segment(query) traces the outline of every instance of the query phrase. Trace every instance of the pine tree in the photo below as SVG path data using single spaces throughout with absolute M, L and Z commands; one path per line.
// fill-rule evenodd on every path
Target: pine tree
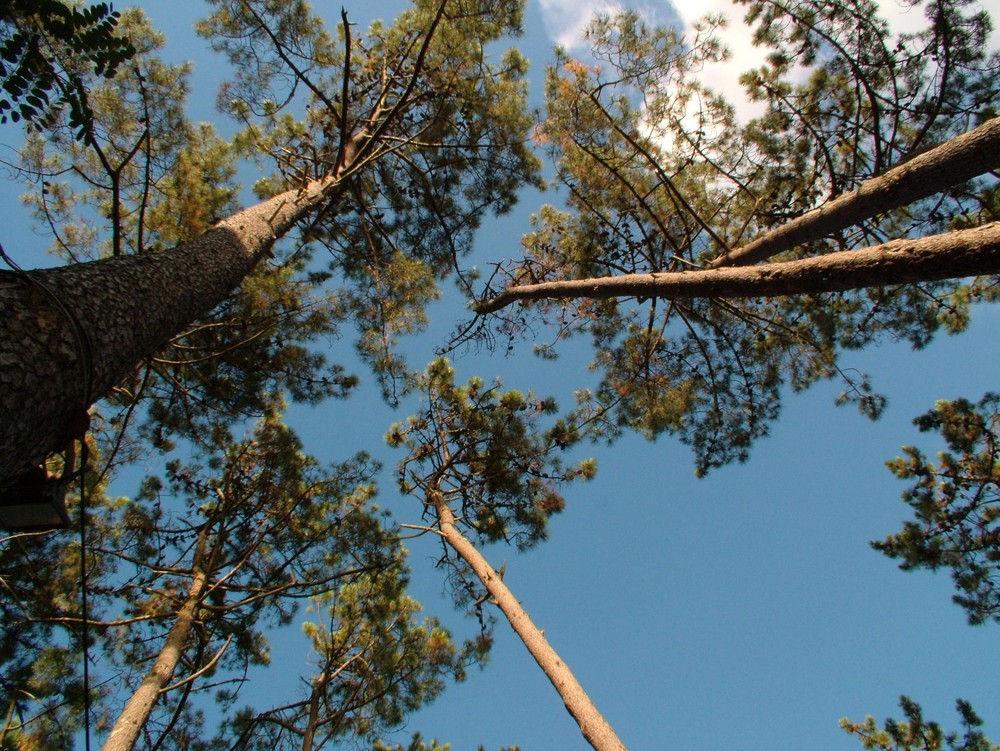
M 106 749 L 206 747 L 216 730 L 205 722 L 205 699 L 213 698 L 222 712 L 234 718 L 217 729 L 218 740 L 282 748 L 292 727 L 298 748 L 320 748 L 339 738 L 374 739 L 402 724 L 407 713 L 438 696 L 449 677 L 462 679 L 465 667 L 482 656 L 472 644 L 460 649 L 434 619 L 418 620 L 419 605 L 404 594 L 408 573 L 398 535 L 373 502 L 376 465 L 364 456 L 326 468 L 304 453 L 300 441 L 273 413 L 244 439 L 235 441 L 221 427 L 198 458 L 168 463 L 165 477 L 151 476 L 133 500 L 91 494 L 87 544 L 92 712 Z M 30 538 L 5 548 L 4 568 L 21 596 L 7 600 L 1 698 L 12 713 L 5 735 L 20 749 L 48 743 L 69 748 L 83 713 L 79 641 L 57 637 L 60 633 L 78 638 L 85 623 L 78 596 L 79 546 L 74 532 Z M 307 697 L 277 697 L 273 707 L 254 708 L 237 706 L 240 683 L 257 674 L 266 680 L 271 641 L 280 630 L 293 627 L 301 602 L 312 602 L 318 621 L 304 627 L 317 668 Z M 53 565 L 39 568 L 38 556 L 49 555 Z M 302 747 L 302 733 L 314 739 Z
M 454 384 L 454 371 L 446 360 L 438 360 L 429 367 L 421 384 L 427 402 L 423 412 L 392 428 L 387 437 L 389 445 L 406 447 L 410 452 L 398 467 L 400 491 L 418 498 L 445 548 L 441 561 L 448 567 L 456 604 L 467 607 L 477 616 L 486 634 L 488 620 L 483 607 L 488 602 L 497 606 L 563 700 L 586 740 L 597 751 L 624 751 L 624 744 L 504 581 L 504 571 L 494 570 L 470 539 L 470 535 L 485 543 L 503 541 L 527 550 L 545 538 L 548 518 L 565 507 L 560 486 L 577 478 L 590 479 L 597 468 L 593 460 L 585 460 L 574 466 L 565 466 L 557 454 L 580 439 L 580 414 L 558 419 L 547 432 L 536 426 L 539 417 L 556 411 L 552 399 L 537 399 L 514 390 L 504 392 L 498 382 L 487 389 L 481 378 L 474 378 L 464 388 Z
M 132 65 L 109 83 L 90 77 L 89 136 L 79 140 L 71 122 L 56 120 L 30 139 L 24 157 L 40 177 L 34 201 L 38 218 L 52 230 L 65 267 L 3 273 L 3 379 L 15 389 L 0 411 L 3 434 L 13 440 L 1 474 L 5 479 L 82 437 L 77 416 L 98 398 L 105 400 L 91 416 L 90 482 L 102 481 L 121 463 L 150 448 L 169 453 L 176 443 L 204 461 L 178 460 L 131 501 L 90 494 L 86 564 L 91 602 L 87 620 L 93 664 L 126 677 L 122 691 L 91 691 L 90 700 L 107 748 L 205 748 L 227 743 L 318 748 L 346 737 L 375 742 L 486 653 L 487 643 L 457 647 L 433 619 L 417 619 L 418 604 L 405 595 L 406 572 L 398 536 L 369 503 L 370 489 L 347 492 L 342 486 L 369 474 L 363 457 L 321 476 L 278 416 L 286 398 L 309 402 L 345 393 L 355 381 L 311 345 L 349 320 L 359 328 L 359 347 L 388 393 L 409 374 L 392 349 L 397 336 L 423 326 L 423 308 L 468 246 L 482 215 L 509 209 L 519 186 L 536 181 L 537 163 L 526 147 L 524 60 L 514 51 L 494 63 L 483 56 L 486 45 L 518 31 L 519 4 L 466 5 L 456 15 L 450 2 L 415 6 L 394 24 L 359 35 L 344 14 L 336 43 L 301 3 L 219 3 L 202 29 L 237 65 L 230 107 L 243 129 L 228 145 L 208 126 L 193 127 L 183 116 L 186 69 L 159 61 L 160 39 L 136 10 L 122 16 L 120 28 L 137 51 Z M 49 535 L 41 549 L 14 535 L 3 548 L 11 572 L 27 570 L 35 552 L 52 560 L 45 589 L 11 602 L 3 650 L 4 744 L 70 746 L 82 720 L 80 656 L 84 618 L 76 601 L 81 552 L 65 535 Z M 264 628 L 289 624 L 302 598 L 312 598 L 318 617 L 306 632 L 319 666 L 307 697 L 239 711 L 215 739 L 195 698 L 215 687 L 223 708 L 238 711 L 227 685 L 268 660 Z M 260 203 L 240 211 L 232 178 L 238 157 L 272 161 L 277 171 L 255 185 Z M 276 91 L 288 81 L 308 91 L 305 114 L 292 114 L 300 101 Z M 254 438 L 235 442 L 230 433 L 255 416 L 262 420 Z M 247 55 L 274 64 L 240 68 Z M 70 634 L 68 645 L 48 647 L 59 633 Z M 108 224 L 108 233 L 93 231 L 95 217 Z
M 730 103 L 698 81 L 700 67 L 725 56 L 709 18 L 688 38 L 674 28 L 648 28 L 635 13 L 601 19 L 591 28 L 592 62 L 560 56 L 547 81 L 547 115 L 538 136 L 555 161 L 569 208 L 544 207 L 535 218 L 536 230 L 525 239 L 525 256 L 498 272 L 482 295 L 483 329 L 515 336 L 525 328 L 517 309 L 534 311 L 529 320 L 557 322 L 561 337 L 580 331 L 591 335 L 602 380 L 593 397 L 619 428 L 632 427 L 651 437 L 670 431 L 694 447 L 698 471 L 742 459 L 779 413 L 783 385 L 801 390 L 818 379 L 839 376 L 846 382 L 843 398 L 876 417 L 884 402 L 865 377 L 851 378 L 839 367 L 839 353 L 890 336 L 924 346 L 939 328 L 963 329 L 971 299 L 992 299 L 998 254 L 996 171 L 1000 123 L 995 118 L 998 57 L 986 50 L 990 19 L 960 2 L 926 3 L 927 30 L 893 39 L 873 3 L 763 0 L 745 3 L 756 40 L 769 51 L 765 65 L 740 81 L 765 113 L 741 125 Z M 954 280 L 981 275 L 971 286 Z
M 985 395 L 977 404 L 964 399 L 938 402 L 934 408 L 914 421 L 922 432 L 937 431 L 944 439 L 948 450 L 939 453 L 937 463 L 931 462 L 918 447 L 904 446 L 905 455 L 888 462 L 889 468 L 898 478 L 914 482 L 902 497 L 914 512 L 914 520 L 905 522 L 901 531 L 873 544 L 874 548 L 893 558 L 900 559 L 903 570 L 950 568 L 958 592 L 953 599 L 966 610 L 971 625 L 1000 620 L 1000 598 L 997 591 L 1000 572 L 1000 532 L 997 528 L 1000 471 L 997 424 L 1000 419 L 1000 397 L 993 393 Z
M 391 350 L 396 335 L 421 325 L 423 305 L 435 296 L 435 283 L 468 248 L 472 232 L 485 212 L 507 211 L 519 187 L 535 179 L 536 162 L 525 147 L 524 59 L 514 51 L 492 64 L 483 60 L 484 45 L 517 31 L 521 11 L 518 3 L 470 7 L 454 16 L 448 2 L 414 7 L 389 28 L 376 25 L 367 37 L 357 39 L 345 17 L 338 45 L 299 3 L 221 3 L 203 29 L 238 66 L 231 107 L 247 127 L 235 145 L 275 160 L 279 173 L 257 185 L 262 202 L 206 224 L 194 184 L 183 171 L 200 168 L 198 134 L 151 106 L 153 86 L 177 85 L 177 72 L 141 57 L 128 81 L 119 80 L 101 96 L 117 98 L 73 163 L 83 174 L 88 191 L 80 196 L 43 181 L 41 203 L 47 218 L 72 209 L 82 200 L 113 220 L 110 257 L 83 262 L 84 253 L 103 255 L 79 229 L 66 228 L 58 244 L 75 263 L 50 270 L 3 273 L 1 296 L 5 326 L 2 346 L 4 400 L 0 408 L 4 453 L 0 476 L 8 481 L 75 437 L 68 427 L 82 411 L 130 378 L 136 386 L 148 381 L 137 369 L 175 340 L 182 349 L 207 342 L 184 343 L 187 329 L 223 304 L 274 251 L 274 241 L 287 236 L 299 242 L 291 257 L 321 248 L 330 254 L 329 273 L 290 264 L 310 284 L 333 275 L 342 280 L 348 313 L 362 331 L 361 349 L 388 386 L 406 373 Z M 230 387 L 237 409 L 252 400 L 225 370 L 242 366 L 215 354 L 229 349 L 208 331 L 209 354 L 168 361 L 167 384 L 190 377 L 210 401 L 226 397 L 210 387 Z M 273 338 L 229 324 L 225 333 L 234 347 L 245 338 L 279 351 L 278 362 L 291 371 L 298 363 L 284 352 L 280 335 Z M 278 90 L 288 81 L 308 91 L 307 113 L 300 120 L 291 115 L 292 93 Z M 143 55 L 155 51 L 156 41 L 136 16 L 122 18 L 137 29 L 133 42 Z M 336 385 L 307 386 L 318 364 L 305 355 L 304 392 L 317 396 L 337 390 Z M 156 216 L 192 218 L 187 227 L 146 227 Z M 57 127 L 51 143 L 58 155 L 70 141 Z M 231 206 L 224 184 L 211 209 Z M 269 60 L 270 64 L 239 68 L 247 56 Z M 168 185 L 181 192 L 159 201 L 158 189 Z M 187 397 L 188 388 L 168 388 L 168 399 Z M 209 359 L 216 370 L 206 385 L 201 372 Z M 153 252 L 161 240 L 174 248 Z M 202 137 L 201 150 L 218 148 Z M 294 376 L 270 371 L 275 381 Z M 214 176 L 227 176 L 224 162 Z
M 921 706 L 908 697 L 902 695 L 899 702 L 906 716 L 906 720 L 901 722 L 890 718 L 885 721 L 883 728 L 879 728 L 876 719 L 870 716 L 862 723 L 853 723 L 845 718 L 841 720 L 841 725 L 847 732 L 857 736 L 865 749 L 882 749 L 886 751 L 916 751 L 920 749 L 948 749 L 952 751 L 995 751 L 998 747 L 987 739 L 980 728 L 983 723 L 969 703 L 962 700 L 956 701 L 956 708 L 962 719 L 964 730 L 962 734 L 955 732 L 945 733 L 937 722 L 924 720 Z

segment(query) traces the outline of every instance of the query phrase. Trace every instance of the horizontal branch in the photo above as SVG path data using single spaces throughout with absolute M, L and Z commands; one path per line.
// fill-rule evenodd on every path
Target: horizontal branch
M 803 244 L 815 241 L 879 214 L 936 194 L 1000 167 L 1000 118 L 995 118 L 972 130 L 908 160 L 867 181 L 857 189 L 841 196 L 811 211 L 712 261 L 708 268 L 754 264 Z
M 693 298 L 744 298 L 830 292 L 1000 273 L 1000 221 L 985 226 L 917 239 L 896 240 L 871 248 L 833 253 L 809 259 L 743 267 L 664 273 L 640 274 L 550 282 L 512 287 L 477 306 L 477 313 L 487 313 L 499 310 L 519 301 L 579 298 L 601 299 L 627 297 L 674 299 Z

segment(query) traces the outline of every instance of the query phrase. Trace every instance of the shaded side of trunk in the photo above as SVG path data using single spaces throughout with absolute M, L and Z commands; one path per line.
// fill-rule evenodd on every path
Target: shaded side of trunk
M 895 209 L 936 194 L 1000 167 L 1000 118 L 995 118 L 975 129 L 898 165 L 867 181 L 859 188 L 836 198 L 708 264 L 707 268 L 754 264 L 803 244 L 815 241 L 868 219 L 877 214 Z
M 0 487 L 66 444 L 72 426 L 92 403 L 104 397 L 145 358 L 155 353 L 171 338 L 226 299 L 280 237 L 287 233 L 297 220 L 326 201 L 333 179 L 280 195 L 232 215 L 196 239 L 170 250 L 118 257 L 52 269 L 0 273 Z
M 674 299 L 693 298 L 743 298 L 831 292 L 984 275 L 1000 274 L 1000 221 L 980 227 L 917 239 L 894 240 L 882 245 L 861 250 L 832 253 L 808 259 L 754 266 L 668 273 L 640 274 L 551 282 L 511 287 L 477 307 L 480 314 L 495 311 L 519 301 L 550 299 L 600 299 L 627 297 Z
M 588 742 L 597 751 L 627 751 L 626 747 L 586 693 L 569 668 L 550 645 L 502 579 L 475 547 L 456 527 L 453 512 L 441 496 L 433 498 L 439 522 L 439 528 L 446 541 L 471 568 L 484 585 L 515 631 L 557 691 Z

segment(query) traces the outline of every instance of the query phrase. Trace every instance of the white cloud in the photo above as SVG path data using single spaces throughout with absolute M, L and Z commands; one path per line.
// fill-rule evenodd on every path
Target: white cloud
M 637 10 L 651 23 L 681 22 L 690 28 L 693 23 L 709 14 L 722 14 L 728 19 L 728 27 L 719 33 L 733 55 L 728 62 L 706 66 L 701 75 L 703 83 L 726 96 L 736 106 L 739 117 L 746 120 L 761 111 L 761 107 L 747 102 L 738 83 L 739 75 L 761 64 L 766 52 L 752 45 L 750 29 L 742 23 L 746 7 L 737 5 L 730 0 L 685 0 L 679 8 L 666 0 L 539 0 L 547 34 L 551 39 L 571 51 L 586 54 L 583 32 L 590 20 L 599 13 L 611 13 L 628 8 Z M 913 8 L 904 0 L 878 0 L 881 10 L 895 33 L 919 31 L 927 24 L 921 7 Z M 984 0 L 981 4 L 990 14 L 996 24 L 1000 22 L 1000 0 Z M 1000 46 L 1000 31 L 994 31 L 991 47 Z
M 588 46 L 584 39 L 584 31 L 594 17 L 600 14 L 612 15 L 627 10 L 637 10 L 648 23 L 661 25 L 679 22 L 680 17 L 670 0 L 539 0 L 546 31 L 550 39 L 567 49 L 576 52 L 585 53 Z
M 651 24 L 682 24 L 688 27 L 707 14 L 723 14 L 730 20 L 729 27 L 720 34 L 734 53 L 732 62 L 707 67 L 702 74 L 703 82 L 717 91 L 724 92 L 738 102 L 742 98 L 737 82 L 738 74 L 759 63 L 764 56 L 751 45 L 749 31 L 742 24 L 742 9 L 734 7 L 730 0 L 688 0 L 682 10 L 668 0 L 540 0 L 540 7 L 547 34 L 551 40 L 574 53 L 585 56 L 588 50 L 583 31 L 596 15 L 619 12 L 626 9 L 636 10 Z M 737 108 L 741 115 L 750 115 L 753 109 L 739 104 Z
M 624 6 L 620 3 L 603 0 L 540 0 L 542 14 L 548 36 L 557 44 L 569 50 L 580 50 L 585 48 L 584 30 L 593 18 L 600 14 L 609 14 L 621 11 Z

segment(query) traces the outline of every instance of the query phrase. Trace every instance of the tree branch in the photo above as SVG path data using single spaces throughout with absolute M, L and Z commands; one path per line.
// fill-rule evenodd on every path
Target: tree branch
M 519 301 L 548 299 L 636 297 L 673 299 L 692 298 L 740 298 L 832 292 L 1000 273 L 1000 221 L 985 226 L 917 239 L 903 239 L 860 250 L 835 252 L 814 258 L 743 268 L 628 275 L 548 282 L 510 288 L 477 306 L 477 312 L 483 314 L 499 310 Z
M 994 118 L 979 127 L 898 165 L 864 183 L 860 188 L 839 197 L 712 261 L 707 268 L 755 264 L 799 245 L 817 240 L 876 215 L 917 201 L 986 173 L 1000 166 L 1000 118 Z

